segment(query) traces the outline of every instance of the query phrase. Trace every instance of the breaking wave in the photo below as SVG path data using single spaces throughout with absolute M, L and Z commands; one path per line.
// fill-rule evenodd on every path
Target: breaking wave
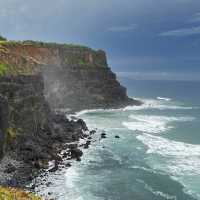
M 194 117 L 171 117 L 161 116 L 143 115 L 130 115 L 129 118 L 135 121 L 130 122 L 123 122 L 123 125 L 129 129 L 131 130 L 135 130 L 144 132 L 149 133 L 161 133 L 173 128 L 172 122 L 182 122 L 191 121 L 195 119 Z
M 167 159 L 158 165 L 163 170 L 170 172 L 171 175 L 200 175 L 200 145 L 195 145 L 182 142 L 179 142 L 160 137 L 147 134 L 143 133 L 145 134 L 139 135 L 138 134 L 137 139 L 141 141 L 148 147 L 147 152 L 147 154 L 157 154 Z
M 166 98 L 165 97 L 165 101 L 163 101 L 164 99 L 163 97 L 162 100 L 157 98 L 158 99 L 137 99 L 143 102 L 144 103 L 140 106 L 128 106 L 122 110 L 125 110 L 123 111 L 140 110 L 152 109 L 165 110 L 187 110 L 196 109 L 199 107 L 196 107 L 186 106 L 179 103 L 172 102 L 170 98 L 170 100 Z
M 161 97 L 157 97 L 158 100 L 171 101 L 171 98 Z

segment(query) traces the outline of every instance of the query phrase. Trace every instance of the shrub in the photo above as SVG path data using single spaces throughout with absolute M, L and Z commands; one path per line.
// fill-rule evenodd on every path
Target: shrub
M 6 141 L 7 139 L 6 143 L 8 144 L 11 143 L 16 139 L 17 135 L 17 130 L 13 128 L 9 127 L 11 128 L 8 128 L 6 133 L 7 133 L 6 137 L 7 135 Z
M 0 187 L 0 200 L 42 200 L 42 199 L 28 192 L 26 192 L 20 189 L 12 188 Z
M 4 76 L 8 70 L 8 66 L 9 68 L 8 64 L 2 63 L 0 63 L 0 76 Z
M 87 63 L 82 59 L 80 59 L 79 62 L 80 65 L 86 65 Z
M 4 37 L 0 35 L 0 41 L 6 41 L 8 40 Z

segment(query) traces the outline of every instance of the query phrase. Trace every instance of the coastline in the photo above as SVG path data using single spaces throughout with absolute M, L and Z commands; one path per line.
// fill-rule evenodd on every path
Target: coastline
M 20 161 L 20 155 L 16 155 L 14 152 L 10 152 L 4 156 L 0 163 L 0 174 L 1 176 L 0 183 L 2 186 L 19 188 L 26 189 L 34 193 L 37 186 L 37 182 L 34 182 L 35 179 L 43 177 L 43 178 L 47 175 L 58 171 L 63 168 L 67 168 L 71 167 L 71 162 L 74 161 L 80 162 L 83 154 L 83 149 L 87 149 L 91 145 L 93 137 L 92 137 L 96 132 L 96 130 L 88 130 L 86 123 L 79 117 L 79 113 L 84 112 L 83 110 L 73 113 L 63 112 L 63 111 L 55 113 L 54 119 L 57 124 L 61 124 L 66 130 L 62 130 L 62 135 L 61 133 L 55 141 L 55 137 L 53 143 L 54 147 L 51 152 L 52 157 L 46 158 L 46 163 L 39 163 L 41 162 L 33 163 L 28 163 L 24 162 L 25 157 Z M 74 134 L 71 141 L 67 138 L 65 133 L 69 127 L 73 129 Z M 118 108 L 116 106 L 109 109 L 117 109 L 125 108 L 124 106 L 118 107 Z M 101 139 L 105 138 L 104 132 L 99 137 Z M 46 187 L 52 183 L 48 182 Z M 46 151 L 49 151 L 48 146 Z M 103 107 L 102 110 L 106 110 Z M 66 164 L 66 160 L 68 161 Z
M 82 117 L 90 128 L 97 127 L 97 133 L 94 137 L 97 142 L 93 143 L 90 149 L 86 150 L 82 159 L 82 163 L 73 163 L 71 168 L 66 170 L 62 170 L 53 175 L 47 180 L 55 180 L 45 192 L 49 191 L 53 191 L 54 197 L 58 196 L 58 199 L 77 199 L 78 197 L 84 199 L 95 199 L 95 197 L 107 197 L 111 199 L 115 199 L 114 194 L 118 194 L 127 199 L 131 199 L 126 197 L 137 194 L 131 189 L 131 185 L 137 185 L 143 192 L 138 194 L 138 199 L 145 199 L 147 191 L 152 199 L 161 198 L 159 194 L 167 196 L 171 199 L 193 199 L 189 194 L 184 191 L 185 188 L 183 183 L 180 179 L 175 181 L 171 178 L 170 173 L 167 168 L 163 168 L 164 172 L 158 171 L 150 164 L 146 158 L 153 156 L 158 156 L 160 151 L 162 159 L 170 151 L 173 155 L 171 159 L 180 159 L 178 147 L 184 147 L 183 155 L 187 152 L 192 145 L 185 144 L 181 142 L 174 142 L 170 139 L 165 139 L 162 137 L 170 137 L 170 134 L 162 135 L 158 135 L 158 133 L 164 133 L 171 130 L 171 126 L 177 124 L 183 125 L 189 123 L 193 123 L 194 118 L 189 118 L 187 110 L 197 109 L 186 104 L 184 105 L 180 102 L 176 102 L 174 99 L 169 102 L 165 100 L 159 100 L 155 97 L 154 99 L 144 99 L 144 106 L 136 108 L 132 107 L 116 110 L 100 110 L 86 111 L 82 111 L 78 117 Z M 174 189 L 172 192 L 169 187 L 158 188 L 161 183 L 170 184 L 174 184 Z M 120 184 L 122 182 L 129 184 L 128 187 L 117 188 L 113 181 L 115 181 Z M 103 130 L 107 135 L 107 139 L 98 142 L 100 134 Z M 38 194 L 43 194 L 46 187 L 42 185 Z M 184 117 L 177 114 L 177 110 L 187 115 Z M 170 166 L 169 157 L 165 162 L 165 166 Z M 168 116 L 164 116 L 167 110 L 171 114 Z M 159 160 L 155 159 L 158 167 L 163 167 L 159 165 Z M 111 194 L 109 188 L 113 186 L 113 191 Z M 127 121 L 127 127 L 121 122 Z M 115 139 L 115 135 L 119 135 L 120 139 Z M 184 157 L 181 162 L 187 162 Z M 95 185 L 91 184 L 91 180 L 94 181 Z M 148 185 L 150 189 L 144 188 Z M 143 181 L 138 183 L 138 179 Z M 152 155 L 150 151 L 154 150 Z M 143 133 L 146 130 L 147 134 Z M 171 167 L 176 168 L 176 165 Z M 180 165 L 177 165 L 183 170 Z M 158 122 L 157 124 L 154 119 Z
M 84 132 L 89 130 L 84 121 L 80 119 L 68 119 L 65 112 L 60 112 L 61 109 L 69 108 L 67 114 L 72 114 L 78 111 L 86 109 L 114 109 L 131 105 L 142 105 L 140 101 L 129 98 L 127 94 L 126 88 L 121 85 L 117 79 L 116 74 L 112 72 L 107 62 L 106 53 L 101 50 L 95 50 L 79 46 L 60 44 L 54 44 L 30 41 L 19 42 L 9 41 L 3 41 L 0 46 L 0 63 L 3 71 L 0 77 L 0 155 L 1 159 L 0 163 L 0 185 L 7 186 L 25 188 L 36 177 L 40 175 L 42 171 L 49 168 L 49 162 L 53 160 L 53 165 L 49 171 L 54 172 L 58 169 L 64 158 L 73 159 L 80 161 L 83 153 L 80 149 L 77 144 L 69 144 L 85 138 L 86 142 L 84 148 L 88 148 L 91 142 L 91 136 L 96 131 L 92 130 L 87 134 Z M 69 150 L 63 155 L 59 155 L 62 150 Z M 34 190 L 34 184 L 30 189 Z

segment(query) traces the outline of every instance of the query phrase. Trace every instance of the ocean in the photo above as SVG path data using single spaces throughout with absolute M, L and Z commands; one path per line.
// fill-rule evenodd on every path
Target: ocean
M 200 91 L 200 82 L 168 81 L 148 81 L 121 79 L 120 82 L 127 87 L 129 96 L 142 100 L 144 104 L 138 107 L 134 106 L 113 110 L 88 110 L 77 113 L 77 116 L 85 120 L 89 128 L 97 130 L 90 148 L 85 150 L 81 162 L 73 162 L 71 167 L 67 169 L 63 169 L 48 177 L 47 181 L 52 182 L 46 190 L 46 186 L 38 188 L 38 193 L 43 195 L 49 192 L 59 200 L 191 200 L 200 200 Z M 105 139 L 100 139 L 100 135 L 103 131 L 107 134 Z

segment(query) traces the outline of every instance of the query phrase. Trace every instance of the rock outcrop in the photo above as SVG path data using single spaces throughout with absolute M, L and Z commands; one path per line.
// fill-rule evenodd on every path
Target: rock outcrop
M 76 121 L 70 121 L 62 114 L 56 113 L 50 109 L 48 102 L 45 100 L 44 91 L 44 86 L 43 77 L 39 74 L 37 75 L 22 75 L 5 77 L 5 76 L 0 78 L 0 95 L 1 93 L 0 102 L 0 139 L 1 145 L 0 147 L 1 157 L 5 156 L 0 163 L 0 184 L 12 186 L 20 186 L 26 183 L 34 177 L 33 174 L 37 173 L 38 170 L 48 167 L 48 161 L 53 160 L 57 163 L 61 161 L 57 155 L 61 150 L 65 148 L 64 145 L 69 142 L 73 142 L 77 141 L 84 136 L 84 132 L 87 128 L 84 122 L 80 120 Z M 7 176 L 1 176 L 4 172 Z M 79 151 L 76 147 L 74 151 Z

